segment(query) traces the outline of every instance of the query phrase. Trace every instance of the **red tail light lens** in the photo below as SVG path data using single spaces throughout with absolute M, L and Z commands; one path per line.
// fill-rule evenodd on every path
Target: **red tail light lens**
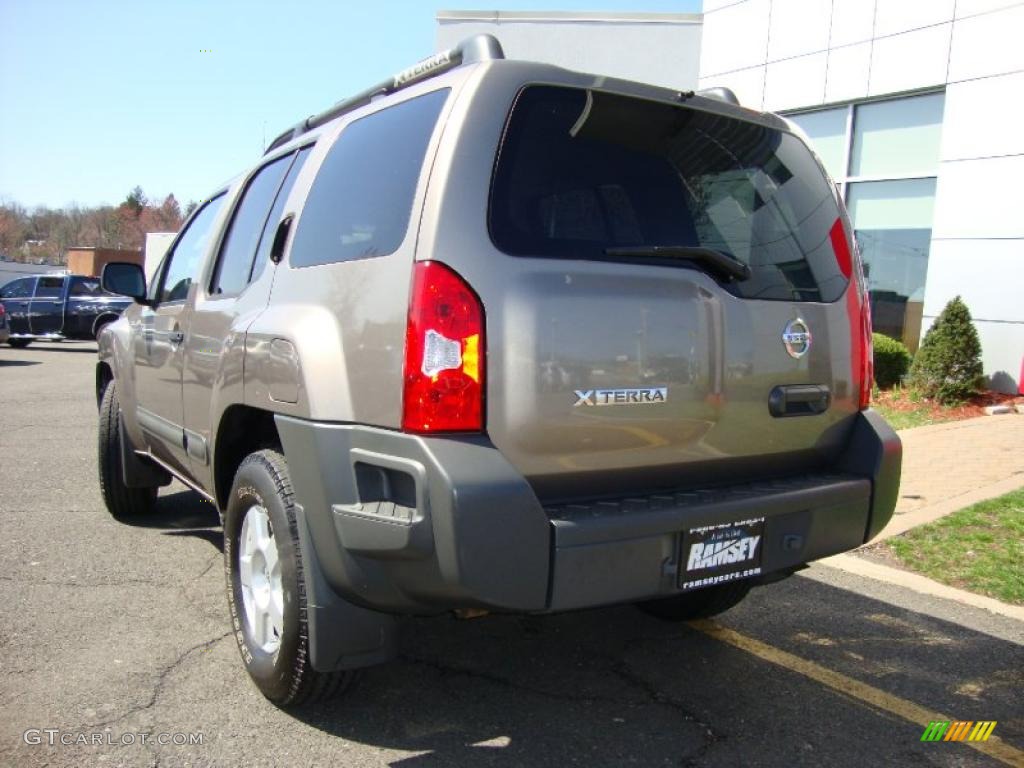
M 829 233 L 831 242 L 839 268 L 850 281 L 847 291 L 847 311 L 851 335 L 851 366 L 858 395 L 859 408 L 863 410 L 870 405 L 871 389 L 873 381 L 873 354 L 870 306 L 862 271 L 855 260 L 841 220 L 837 219 Z
M 479 298 L 461 277 L 442 263 L 426 261 L 415 263 L 406 334 L 402 428 L 407 431 L 421 433 L 483 431 L 483 408 L 485 347 L 484 342 L 484 313 Z

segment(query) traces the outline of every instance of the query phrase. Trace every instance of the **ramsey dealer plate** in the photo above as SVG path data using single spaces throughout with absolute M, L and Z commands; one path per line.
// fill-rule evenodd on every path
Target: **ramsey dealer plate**
M 684 590 L 694 589 L 759 575 L 761 571 L 761 548 L 764 526 L 764 517 L 726 524 L 700 527 L 691 529 L 683 536 L 682 563 L 679 587 Z

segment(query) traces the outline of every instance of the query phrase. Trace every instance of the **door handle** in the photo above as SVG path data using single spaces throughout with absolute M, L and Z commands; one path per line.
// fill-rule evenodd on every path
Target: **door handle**
M 769 395 L 769 411 L 773 417 L 807 416 L 820 414 L 826 411 L 831 403 L 831 393 L 829 387 L 825 385 L 792 385 L 792 386 L 776 386 Z
M 169 332 L 168 336 L 169 340 L 172 345 L 178 345 L 183 341 L 184 337 L 184 333 L 179 330 Z

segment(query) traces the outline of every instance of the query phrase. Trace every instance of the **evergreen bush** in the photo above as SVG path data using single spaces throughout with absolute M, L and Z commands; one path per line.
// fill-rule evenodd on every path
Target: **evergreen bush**
M 980 390 L 983 383 L 983 371 L 981 359 L 981 344 L 969 310 L 958 295 L 948 303 L 927 333 L 911 367 L 911 384 L 926 396 L 937 400 L 943 404 L 954 404 L 963 401 Z

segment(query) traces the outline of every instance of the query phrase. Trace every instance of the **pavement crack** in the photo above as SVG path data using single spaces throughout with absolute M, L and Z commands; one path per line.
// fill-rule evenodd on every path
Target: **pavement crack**
M 200 573 L 195 578 L 196 580 L 200 579 L 208 573 L 217 563 L 222 561 L 223 555 L 218 552 L 210 560 Z
M 679 699 L 662 690 L 630 667 L 624 659 L 616 659 L 610 666 L 611 671 L 627 683 L 643 691 L 653 703 L 669 708 L 682 718 L 685 722 L 691 723 L 699 728 L 703 742 L 694 752 L 684 757 L 682 765 L 688 768 L 695 768 L 703 757 L 716 745 L 727 737 L 718 731 L 709 723 L 698 716 Z M 630 649 L 627 645 L 623 655 Z
M 170 663 L 162 668 L 159 672 L 151 693 L 147 701 L 139 705 L 132 707 L 122 714 L 110 719 L 93 723 L 88 723 L 82 728 L 97 728 L 108 727 L 121 722 L 135 714 L 153 708 L 162 694 L 169 676 L 189 658 L 196 651 L 206 650 L 234 633 L 230 630 L 220 635 L 192 646 L 181 653 Z

